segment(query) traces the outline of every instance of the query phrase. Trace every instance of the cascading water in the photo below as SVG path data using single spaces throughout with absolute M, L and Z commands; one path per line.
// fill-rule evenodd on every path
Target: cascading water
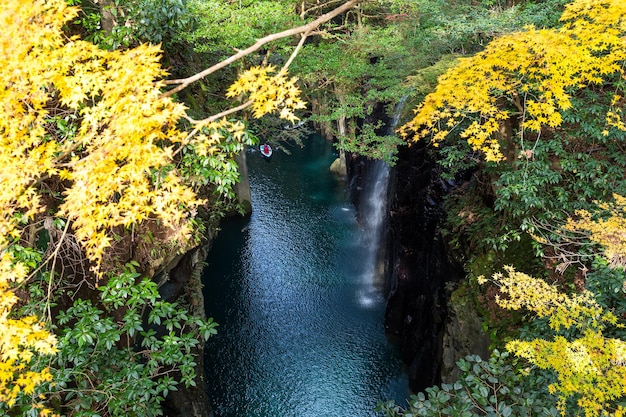
M 367 184 L 362 195 L 359 209 L 361 222 L 363 229 L 363 238 L 366 254 L 363 281 L 363 287 L 360 292 L 360 301 L 363 306 L 371 305 L 380 300 L 384 296 L 381 290 L 385 269 L 385 256 L 383 235 L 387 218 L 389 180 L 390 180 L 390 165 L 381 159 L 372 162 L 363 179 L 363 183 Z M 404 96 L 395 106 L 394 113 L 389 123 L 388 134 L 392 134 L 398 123 L 406 98 Z
M 390 167 L 386 162 L 379 160 L 373 162 L 364 179 L 365 184 L 369 185 L 361 197 L 360 214 L 361 223 L 363 230 L 362 236 L 365 255 L 362 281 L 364 285 L 359 294 L 359 302 L 364 306 L 373 305 L 383 297 L 381 289 L 381 281 L 384 271 L 382 244 L 382 236 L 386 217 L 387 199 L 387 194 L 390 172 Z

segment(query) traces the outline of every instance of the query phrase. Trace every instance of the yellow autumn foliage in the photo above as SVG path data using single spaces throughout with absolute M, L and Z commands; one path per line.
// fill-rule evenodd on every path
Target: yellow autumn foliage
M 271 66 L 264 67 L 256 67 L 243 72 L 227 91 L 227 97 L 237 97 L 241 95 L 247 95 L 249 100 L 253 100 L 252 109 L 255 117 L 260 117 L 266 114 L 278 111 L 280 117 L 295 123 L 298 119 L 293 110 L 305 108 L 305 102 L 300 99 L 300 89 L 296 86 L 297 78 L 286 78 L 286 71 L 280 71 L 276 74 L 272 75 L 275 71 L 275 67 Z
M 570 218 L 565 226 L 565 230 L 574 230 L 586 232 L 592 241 L 602 246 L 604 251 L 604 255 L 613 267 L 626 267 L 626 197 L 617 194 L 613 194 L 613 201 L 598 203 L 598 211 L 601 213 L 608 213 L 604 218 L 600 215 L 594 216 L 589 211 L 583 210 L 576 211 L 574 218 Z
M 106 51 L 76 37 L 68 38 L 63 32 L 63 26 L 77 16 L 78 9 L 68 6 L 65 0 L 0 0 L 0 229 L 0 402 L 11 407 L 20 395 L 32 395 L 36 386 L 52 378 L 47 368 L 36 373 L 31 366 L 37 355 L 55 354 L 55 339 L 35 317 L 15 318 L 14 308 L 19 300 L 13 290 L 28 280 L 29 268 L 13 257 L 11 247 L 22 236 L 24 227 L 38 214 L 47 211 L 70 222 L 72 232 L 82 245 L 96 272 L 112 239 L 114 228 L 128 228 L 148 219 L 155 219 L 172 230 L 171 238 L 182 245 L 190 237 L 192 216 L 201 202 L 172 165 L 174 156 L 183 146 L 193 142 L 200 155 L 206 156 L 217 151 L 217 145 L 226 135 L 240 141 L 245 133 L 243 123 L 214 117 L 197 122 L 186 115 L 184 106 L 162 93 L 164 72 L 159 62 L 159 46 L 145 45 L 125 51 Z M 293 78 L 288 78 L 284 71 L 272 76 L 273 68 L 250 70 L 230 89 L 228 95 L 248 94 L 256 117 L 275 111 L 284 119 L 295 120 L 294 110 L 304 107 Z M 61 206 L 48 206 L 39 186 L 50 179 L 63 186 Z M 192 123 L 191 132 L 180 129 L 183 118 Z M 63 124 L 77 127 L 71 133 L 58 127 Z M 34 400 L 33 406 L 45 414 L 49 412 Z
M 0 234 L 16 237 L 20 231 L 12 226 L 12 218 L 17 211 L 28 218 L 42 209 L 35 186 L 41 178 L 57 175 L 72 184 L 65 191 L 65 198 L 58 214 L 72 219 L 75 235 L 86 245 L 88 257 L 97 263 L 109 243 L 108 230 L 117 226 L 129 226 L 151 217 L 159 218 L 166 225 L 178 230 L 178 236 L 183 239 L 189 236 L 188 215 L 200 203 L 190 189 L 182 184 L 175 171 L 160 176 L 159 171 L 171 162 L 175 146 L 192 140 L 204 142 L 201 147 L 208 151 L 221 137 L 219 132 L 230 131 L 237 140 L 244 132 L 240 122 L 216 121 L 201 124 L 200 128 L 212 133 L 193 136 L 178 128 L 179 121 L 186 116 L 184 106 L 163 95 L 161 78 L 166 75 L 159 63 L 160 48 L 144 44 L 128 51 L 105 51 L 90 43 L 75 38 L 66 40 L 60 27 L 76 14 L 76 10 L 68 7 L 61 1 L 44 2 L 36 1 L 26 7 L 19 1 L 5 1 L 2 10 L 6 16 L 3 30 L 1 79 L 5 87 L 0 94 L 4 116 L 0 121 L 0 161 L 3 165 L 0 195 L 2 206 L 11 209 L 1 211 Z M 251 68 L 228 91 L 229 96 L 249 92 L 255 115 L 259 117 L 277 110 L 285 119 L 294 120 L 293 110 L 303 107 L 295 81 L 283 72 L 270 77 L 271 68 Z M 72 137 L 54 141 L 49 132 L 50 103 L 58 102 L 66 116 L 80 120 L 78 132 Z
M 52 376 L 46 367 L 41 371 L 34 371 L 30 370 L 35 354 L 48 355 L 56 353 L 56 338 L 46 330 L 44 325 L 38 321 L 36 317 L 30 316 L 15 319 L 10 316 L 11 310 L 18 300 L 11 290 L 13 286 L 20 283 L 25 279 L 28 270 L 22 265 L 14 262 L 11 256 L 4 247 L 0 257 L 0 402 L 11 408 L 20 395 L 31 395 L 37 385 L 51 380 Z
M 561 410 L 565 413 L 566 401 L 570 398 L 575 398 L 577 404 L 587 417 L 604 416 L 622 416 L 626 410 L 615 403 L 626 398 L 626 344 L 623 340 L 605 337 L 603 333 L 608 325 L 621 326 L 616 316 L 602 308 L 588 291 L 572 295 L 564 294 L 544 281 L 506 267 L 504 274 L 498 273 L 493 275 L 492 282 L 497 285 L 504 296 L 497 299 L 498 304 L 504 308 L 514 310 L 526 309 L 541 317 L 547 318 L 550 328 L 557 331 L 577 329 L 579 336 L 567 338 L 560 335 L 555 336 L 553 340 L 535 339 L 530 341 L 514 340 L 507 343 L 507 349 L 540 368 L 553 370 L 557 376 L 557 381 L 548 387 L 549 391 L 558 396 Z
M 414 140 L 429 138 L 434 146 L 438 146 L 450 133 L 455 132 L 469 143 L 472 149 L 483 152 L 487 161 L 498 161 L 504 158 L 496 134 L 506 119 L 519 118 L 521 130 L 539 132 L 544 127 L 558 127 L 562 122 L 561 112 L 571 107 L 570 93 L 594 84 L 603 84 L 609 75 L 624 76 L 623 64 L 626 58 L 626 3 L 621 0 L 577 0 L 567 6 L 561 18 L 564 24 L 560 29 L 536 29 L 530 26 L 525 30 L 500 37 L 489 43 L 485 50 L 471 57 L 458 59 L 458 64 L 440 77 L 437 88 L 417 107 L 415 117 L 400 130 L 405 135 L 414 133 Z M 607 125 L 626 129 L 621 120 L 621 109 L 614 109 L 606 118 Z
M 108 231 L 114 226 L 128 226 L 152 216 L 160 218 L 166 225 L 179 228 L 181 238 L 187 236 L 189 232 L 181 202 L 189 209 L 200 203 L 189 189 L 183 186 L 175 175 L 167 175 L 155 181 L 154 176 L 171 161 L 172 149 L 161 144 L 181 142 L 187 136 L 177 128 L 178 121 L 184 114 L 184 106 L 161 96 L 159 78 L 166 75 L 159 65 L 159 47 L 146 45 L 127 51 L 105 51 L 90 43 L 75 39 L 66 39 L 60 27 L 76 14 L 76 10 L 67 7 L 63 1 L 36 1 L 26 5 L 19 1 L 5 1 L 2 6 L 3 22 L 0 79 L 3 84 L 0 101 L 4 116 L 0 120 L 0 157 L 3 167 L 0 179 L 1 231 L 0 245 L 7 245 L 7 237 L 17 237 L 19 230 L 14 223 L 16 214 L 29 218 L 43 209 L 36 186 L 42 178 L 57 175 L 71 184 L 66 190 L 59 214 L 72 220 L 74 233 L 85 244 L 89 258 L 98 263 L 109 242 Z M 73 137 L 56 138 L 50 134 L 50 118 L 54 102 L 67 116 L 80 120 L 78 131 Z

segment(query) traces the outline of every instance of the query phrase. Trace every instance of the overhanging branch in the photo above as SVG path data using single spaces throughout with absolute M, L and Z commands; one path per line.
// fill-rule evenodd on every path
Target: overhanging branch
M 331 11 L 304 25 L 280 32 L 272 34 L 257 40 L 253 45 L 210 67 L 188 78 L 163 81 L 167 85 L 176 85 L 178 86 L 162 94 L 162 97 L 168 97 L 182 90 L 192 83 L 201 79 L 260 49 L 263 45 L 276 40 L 299 34 L 306 34 L 312 31 L 319 26 L 329 21 L 335 17 L 350 9 L 362 0 L 350 0 Z

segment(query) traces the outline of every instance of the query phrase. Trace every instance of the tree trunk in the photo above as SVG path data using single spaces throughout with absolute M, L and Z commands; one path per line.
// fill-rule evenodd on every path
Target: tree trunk
M 98 2 L 101 14 L 101 26 L 104 31 L 110 34 L 115 26 L 117 26 L 117 22 L 114 15 L 112 11 L 115 7 L 114 0 L 101 0 Z
M 247 165 L 245 149 L 238 154 L 236 155 L 235 160 L 238 165 L 240 176 L 240 181 L 235 186 L 235 192 L 237 196 L 239 204 L 243 207 L 246 216 L 252 213 L 251 195 L 250 184 Z

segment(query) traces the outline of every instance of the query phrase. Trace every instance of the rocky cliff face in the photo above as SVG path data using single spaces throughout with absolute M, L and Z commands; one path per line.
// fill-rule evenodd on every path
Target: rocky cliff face
M 442 180 L 439 174 L 439 168 L 426 149 L 418 144 L 401 149 L 398 162 L 394 171 L 393 196 L 390 207 L 390 248 L 389 252 L 390 274 L 388 281 L 388 303 L 385 321 L 387 332 L 397 338 L 401 347 L 404 361 L 409 367 L 410 388 L 416 393 L 427 387 L 441 382 L 442 360 L 444 353 L 444 337 L 448 320 L 448 284 L 459 281 L 463 276 L 463 269 L 452 258 L 444 241 L 440 236 L 439 229 L 443 216 L 441 200 L 452 185 Z
M 486 359 L 488 355 L 489 339 L 482 329 L 482 320 L 477 312 L 473 301 L 458 283 L 464 279 L 464 270 L 442 236 L 441 229 L 445 214 L 441 203 L 446 194 L 454 188 L 455 184 L 441 179 L 440 169 L 427 148 L 418 144 L 400 149 L 397 165 L 392 170 L 389 194 L 389 218 L 382 236 L 387 243 L 384 249 L 386 261 L 385 265 L 387 304 L 385 323 L 387 333 L 397 340 L 402 352 L 403 359 L 409 368 L 410 389 L 415 393 L 435 384 L 454 382 L 458 376 L 457 361 L 469 354 L 477 354 Z M 373 164 L 365 158 L 351 156 L 348 160 L 348 179 L 353 201 L 358 207 L 364 190 L 372 184 L 365 183 Z
M 446 383 L 454 383 L 459 378 L 459 369 L 456 365 L 457 361 L 468 355 L 478 355 L 487 360 L 489 356 L 489 348 L 490 340 L 487 334 L 483 331 L 481 318 L 476 310 L 474 302 L 463 285 L 452 293 L 448 301 L 448 316 L 444 330 L 442 351 L 441 382 Z

